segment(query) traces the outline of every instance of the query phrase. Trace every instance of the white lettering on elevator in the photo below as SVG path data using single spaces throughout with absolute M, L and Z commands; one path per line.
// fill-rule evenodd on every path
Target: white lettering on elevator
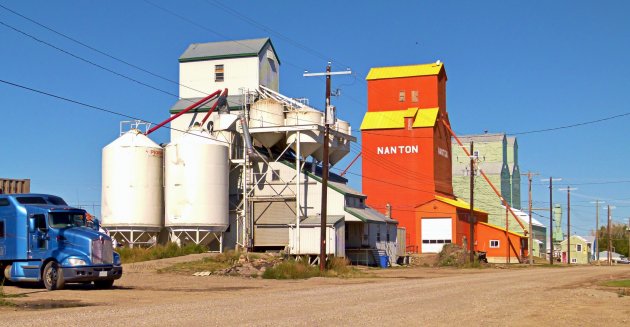
M 400 146 L 393 146 L 377 147 L 377 154 L 380 155 L 406 154 L 412 154 L 419 153 L 419 147 L 418 145 L 414 145 L 408 146 L 398 145 Z

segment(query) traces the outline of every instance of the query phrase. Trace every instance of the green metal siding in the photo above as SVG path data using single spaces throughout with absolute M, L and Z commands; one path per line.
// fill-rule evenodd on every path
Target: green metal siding
M 488 178 L 501 193 L 502 197 L 514 208 L 520 209 L 520 176 L 513 175 L 508 161 L 514 158 L 513 148 L 508 153 L 508 143 L 505 137 L 487 137 L 483 135 L 473 136 L 474 144 L 474 150 L 479 152 L 479 167 L 484 170 Z M 481 176 L 476 176 L 475 181 L 475 206 L 489 212 L 489 223 L 503 227 L 506 225 L 506 214 L 501 202 L 492 189 Z M 468 202 L 470 198 L 469 177 L 466 168 L 469 164 L 469 159 L 457 143 L 453 142 L 452 151 L 453 173 L 453 191 L 456 196 Z M 511 214 L 508 220 L 508 226 L 511 231 L 522 232 L 522 230 Z M 517 169 L 516 174 L 520 174 Z
M 581 238 L 577 236 L 573 235 L 571 238 L 571 246 L 570 255 L 571 259 L 576 259 L 576 264 L 589 264 L 589 259 L 590 245 Z M 567 252 L 567 240 L 561 241 L 561 252 L 563 253 Z M 577 251 L 577 245 L 581 245 L 581 251 Z

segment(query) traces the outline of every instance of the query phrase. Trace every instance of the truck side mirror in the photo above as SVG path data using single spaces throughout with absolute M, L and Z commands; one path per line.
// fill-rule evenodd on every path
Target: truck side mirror
M 36 218 L 31 216 L 31 217 L 28 218 L 28 229 L 29 233 L 35 233 L 36 229 Z

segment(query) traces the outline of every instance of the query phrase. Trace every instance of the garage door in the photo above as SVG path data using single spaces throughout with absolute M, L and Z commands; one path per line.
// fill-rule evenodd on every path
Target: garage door
M 421 221 L 421 229 L 422 253 L 439 253 L 444 245 L 452 242 L 452 227 L 451 218 L 423 218 Z

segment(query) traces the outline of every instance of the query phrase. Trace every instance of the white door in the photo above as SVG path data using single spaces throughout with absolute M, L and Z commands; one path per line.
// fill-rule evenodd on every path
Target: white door
M 423 218 L 421 221 L 421 231 L 422 253 L 439 253 L 444 245 L 452 242 L 452 222 L 451 218 Z

